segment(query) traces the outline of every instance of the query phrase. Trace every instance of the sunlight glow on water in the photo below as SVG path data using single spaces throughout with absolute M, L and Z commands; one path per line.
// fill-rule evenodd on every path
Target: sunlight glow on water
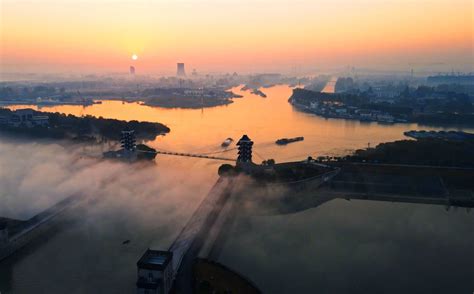
M 238 94 L 243 94 L 243 98 L 234 99 L 234 103 L 229 105 L 202 109 L 172 109 L 144 106 L 137 102 L 131 103 L 110 100 L 87 107 L 66 105 L 40 108 L 32 106 L 36 109 L 51 112 L 59 112 L 79 116 L 84 115 L 125 120 L 132 120 L 160 122 L 171 128 L 171 132 L 165 136 L 159 136 L 152 142 L 148 142 L 152 147 L 176 151 L 198 152 L 207 152 L 220 149 L 220 144 L 228 137 L 238 140 L 243 134 L 247 134 L 255 143 L 255 150 L 258 154 L 255 160 L 260 160 L 259 155 L 264 158 L 273 158 L 278 161 L 302 159 L 309 155 L 313 156 L 326 155 L 342 155 L 358 148 L 366 148 L 369 142 L 374 147 L 377 143 L 409 138 L 403 135 L 404 131 L 416 129 L 440 130 L 446 128 L 421 127 L 416 124 L 400 124 L 388 125 L 338 119 L 327 119 L 298 111 L 291 106 L 287 101 L 293 91 L 290 87 L 282 85 L 262 90 L 269 96 L 264 98 L 241 91 L 237 88 L 231 89 Z M 278 146 L 273 143 L 279 138 L 305 136 L 305 141 L 283 146 Z M 11 109 L 23 108 L 26 106 L 10 106 Z M 229 156 L 236 156 L 235 152 L 228 152 Z
M 472 265 L 465 261 L 472 257 L 473 229 L 472 216 L 463 212 L 449 213 L 439 206 L 368 201 L 335 200 L 316 208 L 292 215 L 259 217 L 240 215 L 233 227 L 220 259 L 226 265 L 242 273 L 256 283 L 264 293 L 313 293 L 316 287 L 325 293 L 368 293 L 367 289 L 386 291 L 385 285 L 403 276 L 401 289 L 425 289 L 424 280 L 439 281 L 438 286 L 451 289 L 451 285 L 441 283 L 452 280 L 453 285 L 461 285 L 472 273 Z M 130 293 L 135 291 L 136 267 L 135 263 L 145 248 L 156 246 L 160 249 L 166 249 L 207 193 L 217 178 L 217 168 L 223 162 L 198 159 L 158 155 L 154 165 L 127 173 L 125 179 L 113 177 L 104 192 L 110 194 L 108 199 L 74 212 L 69 217 L 74 220 L 45 242 L 29 247 L 0 266 L 0 291 L 19 293 L 67 293 L 74 287 L 76 293 L 92 293 L 100 288 L 115 293 Z M 204 109 L 167 109 L 109 100 L 88 107 L 76 106 L 41 107 L 41 111 L 58 112 L 76 115 L 90 115 L 116 119 L 160 122 L 169 126 L 172 132 L 147 143 L 153 147 L 176 151 L 203 153 L 221 149 L 220 145 L 228 136 L 238 140 L 244 133 L 255 141 L 255 162 L 272 157 L 278 162 L 303 159 L 307 156 L 346 154 L 352 150 L 383 142 L 404 139 L 403 131 L 415 129 L 440 130 L 444 128 L 421 127 L 416 124 L 401 124 L 387 125 L 335 119 L 326 119 L 295 110 L 287 101 L 292 92 L 291 88 L 283 85 L 261 90 L 269 97 L 263 98 L 233 88 L 234 93 L 245 95 L 230 105 Z M 274 142 L 277 138 L 303 136 L 305 141 L 278 147 Z M 441 259 L 455 270 L 446 271 L 432 264 L 434 259 Z M 61 156 L 55 154 L 47 158 L 45 164 L 60 160 Z M 79 174 L 81 181 L 94 183 L 92 176 Z M 225 157 L 236 158 L 235 151 L 225 153 Z M 131 245 L 122 246 L 123 239 L 132 239 Z M 366 272 L 378 273 L 376 280 Z M 109 190 L 118 185 L 119 189 L 112 194 Z M 11 110 L 26 107 L 11 105 Z M 140 183 L 127 185 L 130 180 Z M 422 272 L 427 278 L 418 278 Z

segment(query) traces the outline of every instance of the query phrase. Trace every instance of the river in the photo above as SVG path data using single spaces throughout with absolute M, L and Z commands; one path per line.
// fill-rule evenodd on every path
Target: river
M 412 292 L 421 293 L 471 291 L 474 278 L 474 219 L 464 211 L 446 212 L 442 206 L 335 200 L 316 208 L 292 215 L 278 216 L 242 216 L 237 218 L 221 256 L 220 261 L 251 279 L 266 293 L 389 293 Z M 100 167 L 99 183 L 89 178 L 91 173 L 73 173 L 70 178 L 79 177 L 94 193 L 103 194 L 103 199 L 87 208 L 78 209 L 62 220 L 64 228 L 31 246 L 0 265 L 0 292 L 5 293 L 95 293 L 100 292 L 133 293 L 136 271 L 135 262 L 147 247 L 166 249 L 217 178 L 216 172 L 220 162 L 158 155 L 154 166 L 93 165 Z M 121 119 L 160 122 L 170 127 L 171 132 L 146 143 L 155 148 L 182 152 L 205 153 L 220 150 L 220 144 L 228 137 L 238 140 L 245 133 L 254 141 L 254 161 L 272 158 L 279 162 L 323 155 L 341 155 L 382 142 L 405 139 L 403 132 L 409 130 L 457 130 L 474 131 L 470 129 L 425 127 L 414 124 L 383 124 L 323 118 L 296 110 L 287 101 L 293 91 L 288 86 L 282 85 L 261 90 L 267 94 L 267 99 L 234 88 L 234 92 L 244 95 L 229 105 L 203 109 L 168 109 L 110 100 L 90 106 L 64 106 L 42 107 L 43 111 Z M 304 141 L 283 146 L 274 145 L 276 138 L 304 136 Z M 66 147 L 45 159 L 52 162 L 65 160 L 68 151 Z M 80 161 L 86 171 L 91 162 L 81 157 Z M 222 155 L 231 158 L 237 157 L 235 150 Z M 108 178 L 101 178 L 110 170 L 115 172 Z M 125 239 L 131 239 L 130 245 L 120 244 Z M 35 145 L 44 157 L 46 151 Z M 11 191 L 31 191 L 17 188 Z M 14 109 L 26 106 L 10 106 Z M 81 152 L 88 153 L 85 146 Z

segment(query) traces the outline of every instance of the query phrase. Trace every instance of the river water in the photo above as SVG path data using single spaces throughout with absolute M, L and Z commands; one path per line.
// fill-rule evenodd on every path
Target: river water
M 408 292 L 419 293 L 472 291 L 474 278 L 474 221 L 472 213 L 447 211 L 438 206 L 357 201 L 335 200 L 316 208 L 292 215 L 278 216 L 238 216 L 219 260 L 251 279 L 266 293 L 399 293 Z M 99 202 L 75 211 L 61 220 L 63 227 L 0 265 L 0 292 L 5 293 L 107 293 L 130 293 L 134 291 L 135 263 L 147 247 L 166 249 L 217 178 L 216 170 L 222 162 L 157 155 L 156 164 L 150 166 L 94 163 L 87 155 L 99 151 L 94 147 L 82 146 L 73 150 L 86 155 L 72 161 L 86 171 L 93 165 L 95 174 L 68 170 L 66 184 L 53 182 L 44 193 L 59 194 L 54 187 L 61 186 L 60 191 L 70 191 L 76 184 L 72 179 L 84 182 L 93 194 L 103 195 Z M 207 153 L 220 150 L 220 143 L 229 136 L 236 140 L 246 133 L 255 143 L 254 161 L 272 158 L 279 162 L 323 155 L 344 155 L 356 149 L 405 138 L 403 132 L 409 130 L 444 130 L 459 129 L 426 127 L 415 124 L 383 124 L 323 118 L 296 110 L 287 102 L 292 89 L 282 85 L 264 89 L 267 99 L 234 89 L 245 97 L 236 99 L 230 105 L 204 109 L 168 109 L 110 100 L 90 106 L 65 106 L 43 107 L 39 110 L 79 115 L 90 115 L 116 119 L 161 122 L 170 127 L 171 132 L 146 143 L 155 148 L 180 152 Z M 55 155 L 45 155 L 53 143 L 37 142 L 34 147 L 49 162 L 68 163 L 68 147 L 54 145 Z M 274 142 L 277 138 L 303 136 L 305 141 L 278 147 Z M 237 157 L 233 150 L 220 155 L 231 158 Z M 45 165 L 33 161 L 26 169 Z M 17 188 L 11 194 L 32 190 Z M 131 239 L 129 246 L 120 244 L 125 239 Z M 24 156 L 33 160 L 36 151 Z M 11 106 L 12 110 L 26 106 Z M 54 169 L 59 174 L 60 166 Z
M 119 101 L 105 101 L 101 104 L 86 107 L 78 106 L 59 106 L 38 108 L 33 106 L 11 106 L 12 109 L 29 107 L 50 112 L 59 112 L 78 116 L 85 115 L 101 116 L 105 118 L 114 118 L 122 120 L 133 120 L 159 122 L 163 123 L 171 128 L 171 132 L 165 136 L 158 137 L 155 141 L 146 143 L 154 147 L 173 151 L 208 152 L 219 150 L 220 143 L 228 137 L 238 140 L 243 134 L 247 134 L 255 142 L 256 162 L 265 157 L 280 160 L 301 159 L 308 155 L 328 155 L 345 154 L 357 148 L 366 148 L 369 143 L 373 146 L 379 143 L 401 139 L 408 139 L 403 135 L 403 131 L 424 129 L 431 130 L 448 130 L 444 128 L 421 127 L 416 124 L 402 124 L 386 125 L 373 122 L 368 123 L 351 120 L 327 119 L 310 114 L 300 112 L 292 107 L 287 101 L 291 95 L 292 89 L 286 86 L 278 86 L 262 90 L 269 96 L 264 98 L 234 89 L 232 91 L 245 96 L 236 100 L 230 105 L 204 109 L 168 109 L 144 106 L 137 103 L 123 103 Z M 274 144 L 277 138 L 303 136 L 305 141 L 281 147 Z M 235 152 L 228 155 L 234 156 Z

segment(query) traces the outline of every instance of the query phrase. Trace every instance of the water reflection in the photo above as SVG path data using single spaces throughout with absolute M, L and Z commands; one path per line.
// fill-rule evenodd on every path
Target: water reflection
M 161 122 L 171 127 L 171 132 L 164 137 L 160 136 L 153 142 L 149 142 L 152 146 L 176 151 L 205 152 L 219 149 L 220 144 L 225 138 L 230 137 L 237 139 L 245 133 L 256 142 L 255 149 L 263 158 L 273 158 L 280 161 L 298 158 L 303 158 L 308 155 L 335 154 L 345 153 L 348 149 L 365 148 L 369 142 L 373 146 L 381 142 L 391 141 L 404 138 L 403 131 L 414 129 L 443 129 L 445 128 L 420 127 L 416 124 L 406 124 L 384 125 L 373 122 L 364 123 L 356 121 L 335 119 L 326 119 L 294 109 L 287 101 L 293 91 L 290 87 L 283 85 L 264 89 L 269 98 L 264 98 L 245 92 L 240 91 L 239 87 L 231 90 L 245 97 L 235 100 L 233 104 L 200 110 L 192 109 L 169 109 L 144 106 L 139 103 L 123 103 L 119 101 L 103 101 L 103 103 L 85 107 L 79 106 L 66 106 L 41 107 L 43 111 L 59 112 L 76 115 L 88 115 L 125 120 L 133 120 Z M 305 141 L 285 146 L 277 146 L 273 143 L 277 138 L 304 136 Z M 26 106 L 11 106 L 12 109 L 21 108 Z
M 398 289 L 402 292 L 431 293 L 473 289 L 474 273 L 473 261 L 474 223 L 472 216 L 463 212 L 447 213 L 439 206 L 336 200 L 305 212 L 292 215 L 279 216 L 239 217 L 222 253 L 221 261 L 252 279 L 266 293 L 313 293 L 320 289 L 322 293 L 361 293 L 380 292 L 389 293 L 388 289 Z M 80 173 L 73 173 L 89 186 L 98 185 L 105 199 L 71 215 L 77 221 L 31 252 L 22 252 L 15 260 L 0 265 L 0 291 L 16 293 L 46 292 L 51 293 L 91 293 L 103 288 L 104 292 L 129 293 L 134 291 L 136 260 L 147 246 L 166 248 L 216 179 L 216 171 L 220 162 L 165 156 L 157 156 L 156 166 L 141 170 L 140 184 L 126 185 L 136 173 L 126 173 L 130 168 L 119 167 L 115 176 L 97 183 Z M 87 107 L 75 106 L 44 107 L 40 110 L 79 115 L 91 115 L 118 119 L 162 122 L 171 128 L 171 132 L 148 143 L 154 147 L 177 151 L 208 152 L 220 149 L 221 142 L 228 137 L 238 138 L 246 132 L 255 142 L 256 161 L 271 157 L 278 161 L 302 159 L 309 156 L 346 154 L 350 150 L 404 138 L 403 131 L 422 128 L 415 124 L 380 125 L 373 123 L 322 118 L 295 110 L 287 101 L 293 90 L 285 85 L 262 90 L 267 94 L 267 99 L 236 89 L 232 90 L 245 96 L 229 105 L 205 109 L 165 109 L 118 101 L 108 101 Z M 277 138 L 304 136 L 303 142 L 280 146 L 273 144 Z M 131 247 L 120 245 L 124 239 L 132 239 Z M 230 152 L 225 155 L 234 158 L 236 153 Z M 48 160 L 62 157 L 56 154 Z M 25 107 L 12 105 L 12 109 Z

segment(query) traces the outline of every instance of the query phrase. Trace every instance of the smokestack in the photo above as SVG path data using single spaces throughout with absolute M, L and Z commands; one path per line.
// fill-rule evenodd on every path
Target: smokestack
M 185 70 L 185 66 L 184 63 L 177 63 L 177 76 L 186 76 Z

